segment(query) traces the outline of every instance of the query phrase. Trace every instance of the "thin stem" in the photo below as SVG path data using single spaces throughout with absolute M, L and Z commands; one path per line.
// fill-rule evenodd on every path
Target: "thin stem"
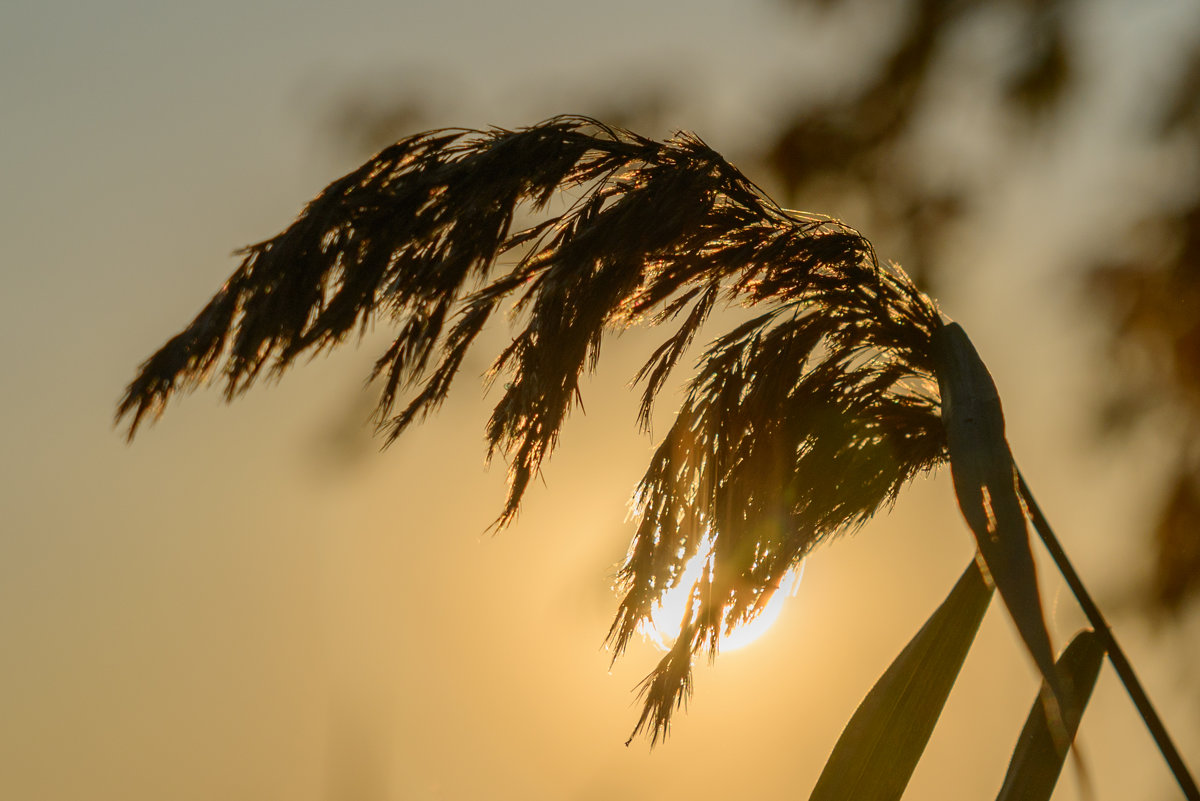
M 1027 506 L 1036 529 L 1106 650 L 1109 660 L 1142 718 L 1188 801 L 1200 801 L 1200 790 L 1139 681 L 1130 662 L 1116 641 L 1108 624 L 1079 577 L 1037 503 L 1018 468 L 1019 488 Z

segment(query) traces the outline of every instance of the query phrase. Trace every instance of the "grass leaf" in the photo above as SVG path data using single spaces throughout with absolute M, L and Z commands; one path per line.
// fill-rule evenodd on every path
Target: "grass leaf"
M 864 699 L 842 733 L 810 797 L 810 801 L 883 801 L 900 798 L 921 756 L 977 632 L 992 595 L 992 587 L 985 581 L 975 560 L 966 569 L 949 595 L 902 651 Z
M 1000 399 L 991 376 L 962 328 L 953 323 L 943 326 L 934 336 L 934 351 L 953 480 L 960 509 L 974 535 L 988 572 L 996 585 L 1024 642 L 1060 706 L 1063 693 L 1054 668 L 1054 657 L 1044 619 L 1024 510 L 1018 494 L 1016 471 L 1006 439 Z
M 1049 801 L 1069 749 L 1056 741 L 1044 704 L 1039 696 L 1033 704 L 1015 749 L 997 801 Z M 1062 716 L 1069 740 L 1073 740 L 1083 713 L 1096 683 L 1105 651 L 1099 637 L 1091 630 L 1084 630 L 1078 634 L 1060 656 L 1057 662 L 1059 675 L 1066 687 L 1066 695 L 1062 700 Z

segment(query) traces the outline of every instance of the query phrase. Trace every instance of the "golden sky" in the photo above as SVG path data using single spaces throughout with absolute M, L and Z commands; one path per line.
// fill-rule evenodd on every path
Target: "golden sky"
M 381 454 L 356 423 L 370 406 L 358 393 L 385 330 L 224 408 L 215 391 L 184 398 L 130 447 L 111 426 L 112 408 L 138 362 L 189 320 L 235 265 L 230 251 L 282 229 L 311 195 L 355 163 L 321 136 L 320 118 L 348 84 L 382 75 L 446 86 L 447 125 L 523 124 L 571 107 L 569 87 L 665 79 L 698 104 L 682 124 L 731 147 L 769 123 L 773 81 L 827 59 L 840 42 L 769 3 L 705 2 L 267 2 L 160 3 L 11 0 L 0 11 L 0 241 L 3 245 L 0 516 L 0 797 L 41 801 L 507 799 L 806 797 L 842 726 L 876 677 L 941 599 L 973 552 L 945 474 L 910 488 L 894 512 L 813 556 L 798 591 L 768 635 L 697 670 L 697 692 L 664 746 L 623 745 L 639 711 L 632 690 L 658 658 L 646 643 L 611 666 L 601 644 L 616 605 L 610 582 L 627 544 L 626 504 L 654 443 L 634 430 L 637 398 L 625 388 L 649 340 L 635 335 L 615 341 L 540 484 L 531 489 L 518 524 L 496 537 L 484 533 L 503 500 L 503 464 L 482 465 L 486 400 L 467 374 L 441 415 Z M 1134 449 L 1123 465 L 1089 460 L 1076 399 L 1088 378 L 1076 366 L 1091 335 L 1064 311 L 1067 281 L 1046 286 L 1057 256 L 1079 245 L 1084 233 L 1040 224 L 1058 207 L 1092 203 L 1101 222 L 1120 214 L 1121 141 L 1080 123 L 1081 145 L 1003 184 L 994 228 L 960 245 L 974 256 L 946 310 L 971 332 L 1006 398 L 1013 448 L 1084 575 L 1103 588 L 1143 566 L 1126 534 L 1144 509 L 1154 442 Z M 906 798 L 988 798 L 998 786 L 1036 684 L 1005 618 L 994 608 Z M 1138 797 L 1171 784 L 1111 674 L 1104 674 L 1081 738 L 1102 799 Z M 1171 654 L 1195 653 L 1193 637 L 1149 632 L 1132 618 L 1117 628 L 1186 755 L 1200 765 L 1195 689 Z M 1112 1 L 1093 27 L 1101 40 L 1177 26 L 1186 3 L 1151 2 L 1129 27 Z M 1059 646 L 1081 623 L 1064 598 L 1049 614 Z M 1057 798 L 1076 798 L 1069 767 Z M 1133 68 L 1113 54 L 1113 74 Z

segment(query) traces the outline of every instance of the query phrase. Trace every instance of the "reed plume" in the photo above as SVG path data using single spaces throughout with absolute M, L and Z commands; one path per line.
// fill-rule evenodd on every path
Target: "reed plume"
M 946 458 L 929 342 L 940 323 L 935 305 L 895 265 L 880 265 L 868 240 L 838 220 L 783 209 L 699 138 L 682 133 L 660 143 L 585 117 L 558 117 L 522 130 L 437 130 L 400 140 L 321 192 L 283 233 L 241 251 L 241 264 L 191 324 L 143 363 L 117 408 L 130 437 L 176 393 L 218 377 L 229 400 L 246 391 L 260 375 L 278 376 L 303 355 L 334 346 L 379 320 L 397 334 L 371 374 L 380 386 L 376 422 L 388 442 L 441 404 L 484 325 L 502 309 L 510 312 L 515 335 L 495 360 L 488 377 L 504 386 L 486 428 L 489 456 L 499 451 L 508 461 L 508 494 L 496 524 L 509 525 L 580 394 L 580 377 L 596 365 L 604 335 L 644 321 L 670 331 L 635 377 L 642 391 L 640 423 L 648 427 L 653 402 L 714 308 L 731 304 L 754 306 L 755 316 L 704 349 L 674 423 L 659 446 L 636 493 L 637 530 L 618 581 L 624 594 L 608 637 L 617 655 L 702 546 L 707 568 L 692 590 L 684 632 L 643 686 L 647 707 L 638 725 L 660 738 L 688 690 L 693 656 L 717 651 L 721 634 L 759 611 L 781 580 L 817 543 L 865 521 L 912 476 Z M 559 191 L 577 196 L 561 214 L 546 211 Z M 546 217 L 527 228 L 515 225 L 525 211 Z

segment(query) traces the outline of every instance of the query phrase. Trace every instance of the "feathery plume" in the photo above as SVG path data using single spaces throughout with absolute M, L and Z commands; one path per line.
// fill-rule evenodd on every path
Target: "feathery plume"
M 220 373 L 228 400 L 247 390 L 262 373 L 278 377 L 300 356 L 337 345 L 378 318 L 398 332 L 371 374 L 382 385 L 375 419 L 388 442 L 443 403 L 470 347 L 499 308 L 511 306 L 516 332 L 488 375 L 505 386 L 485 428 L 490 456 L 499 451 L 509 462 L 508 495 L 496 525 L 509 524 L 580 394 L 580 377 L 595 366 L 604 334 L 645 321 L 674 329 L 636 375 L 643 392 L 638 422 L 648 427 L 654 400 L 714 309 L 732 303 L 763 309 L 757 316 L 711 343 L 703 353 L 681 407 L 636 492 L 637 530 L 618 581 L 624 595 L 608 637 L 617 655 L 702 546 L 708 566 L 692 591 L 684 632 L 643 686 L 646 708 L 637 726 L 660 738 L 691 687 L 691 660 L 703 651 L 715 656 L 721 635 L 760 610 L 784 576 L 819 542 L 863 523 L 913 476 L 946 458 L 929 342 L 940 321 L 937 309 L 896 265 L 880 265 L 868 240 L 838 220 L 785 210 L 697 137 L 682 133 L 660 143 L 585 117 L 558 117 L 522 130 L 437 130 L 396 142 L 319 194 L 285 232 L 243 250 L 240 266 L 193 322 L 144 363 L 117 408 L 131 436 L 173 396 Z M 579 197 L 557 216 L 546 211 L 551 197 L 566 189 Z M 514 231 L 521 210 L 540 212 L 545 220 Z

